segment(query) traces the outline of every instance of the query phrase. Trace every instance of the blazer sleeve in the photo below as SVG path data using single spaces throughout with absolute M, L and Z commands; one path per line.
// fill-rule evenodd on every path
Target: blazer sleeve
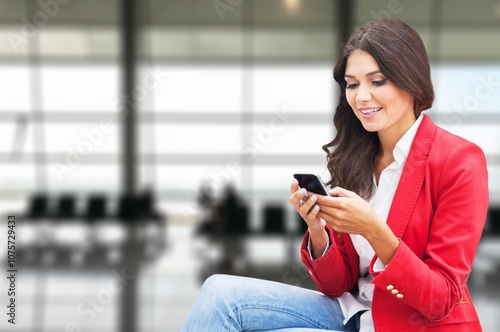
M 373 282 L 381 291 L 392 292 L 400 301 L 417 310 L 429 321 L 438 321 L 446 317 L 456 305 L 460 304 L 464 298 L 465 287 L 485 222 L 488 204 L 488 185 L 486 161 L 482 149 L 469 142 L 465 142 L 454 147 L 448 155 L 444 156 L 440 174 L 438 166 L 426 171 L 438 172 L 432 176 L 438 176 L 436 193 L 424 184 L 421 195 L 435 195 L 433 206 L 434 212 L 431 217 L 424 257 L 418 257 L 404 240 L 408 235 L 403 235 L 395 255 L 384 271 L 374 273 L 373 264 L 377 257 L 372 260 L 370 271 L 375 277 Z
M 328 296 L 337 297 L 357 286 L 357 281 L 359 277 L 359 260 L 348 234 L 343 234 L 340 236 L 327 226 L 325 228 L 331 241 L 331 245 L 327 252 L 322 256 L 316 259 L 312 259 L 307 248 L 309 233 L 306 233 L 302 242 L 301 251 L 301 255 L 302 261 L 306 267 L 312 279 L 315 283 L 319 291 Z

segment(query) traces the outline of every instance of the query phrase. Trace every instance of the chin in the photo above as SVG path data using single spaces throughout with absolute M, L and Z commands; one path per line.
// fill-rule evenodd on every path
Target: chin
M 380 130 L 379 126 L 373 123 L 367 123 L 363 121 L 361 121 L 363 127 L 366 131 L 371 132 L 378 132 Z

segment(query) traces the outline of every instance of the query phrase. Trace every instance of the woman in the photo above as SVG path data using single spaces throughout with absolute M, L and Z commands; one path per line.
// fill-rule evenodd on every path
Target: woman
M 467 286 L 467 280 L 485 221 L 488 201 L 487 172 L 484 154 L 479 147 L 436 126 L 422 111 L 431 107 L 434 97 L 427 54 L 418 33 L 399 20 L 385 19 L 366 24 L 351 36 L 334 71 L 334 77 L 341 87 L 340 101 L 334 116 L 337 133 L 333 141 L 322 148 L 326 151 L 331 180 L 331 197 L 317 195 L 300 188 L 295 180 L 292 184 L 290 202 L 308 225 L 301 249 L 302 260 L 321 293 L 259 280 L 226 276 L 212 276 L 205 283 L 185 325 L 184 331 L 256 331 L 269 330 L 306 331 L 310 329 L 340 331 L 482 331 Z

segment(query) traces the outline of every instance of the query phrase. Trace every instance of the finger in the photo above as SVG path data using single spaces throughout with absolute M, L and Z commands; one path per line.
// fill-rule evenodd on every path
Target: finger
M 320 207 L 319 205 L 315 205 L 307 211 L 307 215 L 303 218 L 310 229 L 317 229 L 322 226 L 321 225 L 321 221 L 318 217 L 318 213 L 320 212 Z
M 317 218 L 320 211 L 320 206 L 318 205 L 314 205 L 312 209 L 310 210 L 308 215 L 307 218 L 312 221 L 316 219 Z
M 328 207 L 340 209 L 344 206 L 344 204 L 348 198 L 342 197 L 331 197 L 320 195 L 318 195 L 318 200 L 317 204 Z
M 353 192 L 338 186 L 330 190 L 330 195 L 336 197 L 354 197 L 356 194 Z
M 313 195 L 308 199 L 307 199 L 303 205 L 300 208 L 299 212 L 304 219 L 306 219 L 310 212 L 310 211 L 316 203 L 317 201 L 317 195 Z
M 298 180 L 294 178 L 292 182 L 291 187 L 290 186 L 291 193 L 293 193 L 299 190 L 299 184 Z
M 293 205 L 297 212 L 299 212 L 299 208 L 304 204 L 300 204 L 301 199 L 302 200 L 305 200 L 308 196 L 307 191 L 303 188 L 301 188 L 293 193 L 290 197 L 289 200 L 292 205 Z
M 320 206 L 320 210 L 318 214 L 318 217 L 324 219 L 327 224 L 335 225 L 337 228 L 342 222 L 342 220 L 329 213 L 325 211 L 325 207 Z
M 323 205 L 319 204 L 322 214 L 320 217 L 324 219 L 340 219 L 341 213 L 342 211 L 338 209 Z

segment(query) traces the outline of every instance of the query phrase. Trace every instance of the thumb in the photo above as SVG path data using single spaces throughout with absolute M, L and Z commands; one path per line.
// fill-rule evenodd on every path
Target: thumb
M 330 195 L 334 197 L 352 197 L 356 195 L 354 192 L 348 190 L 341 187 L 336 187 L 330 190 Z

